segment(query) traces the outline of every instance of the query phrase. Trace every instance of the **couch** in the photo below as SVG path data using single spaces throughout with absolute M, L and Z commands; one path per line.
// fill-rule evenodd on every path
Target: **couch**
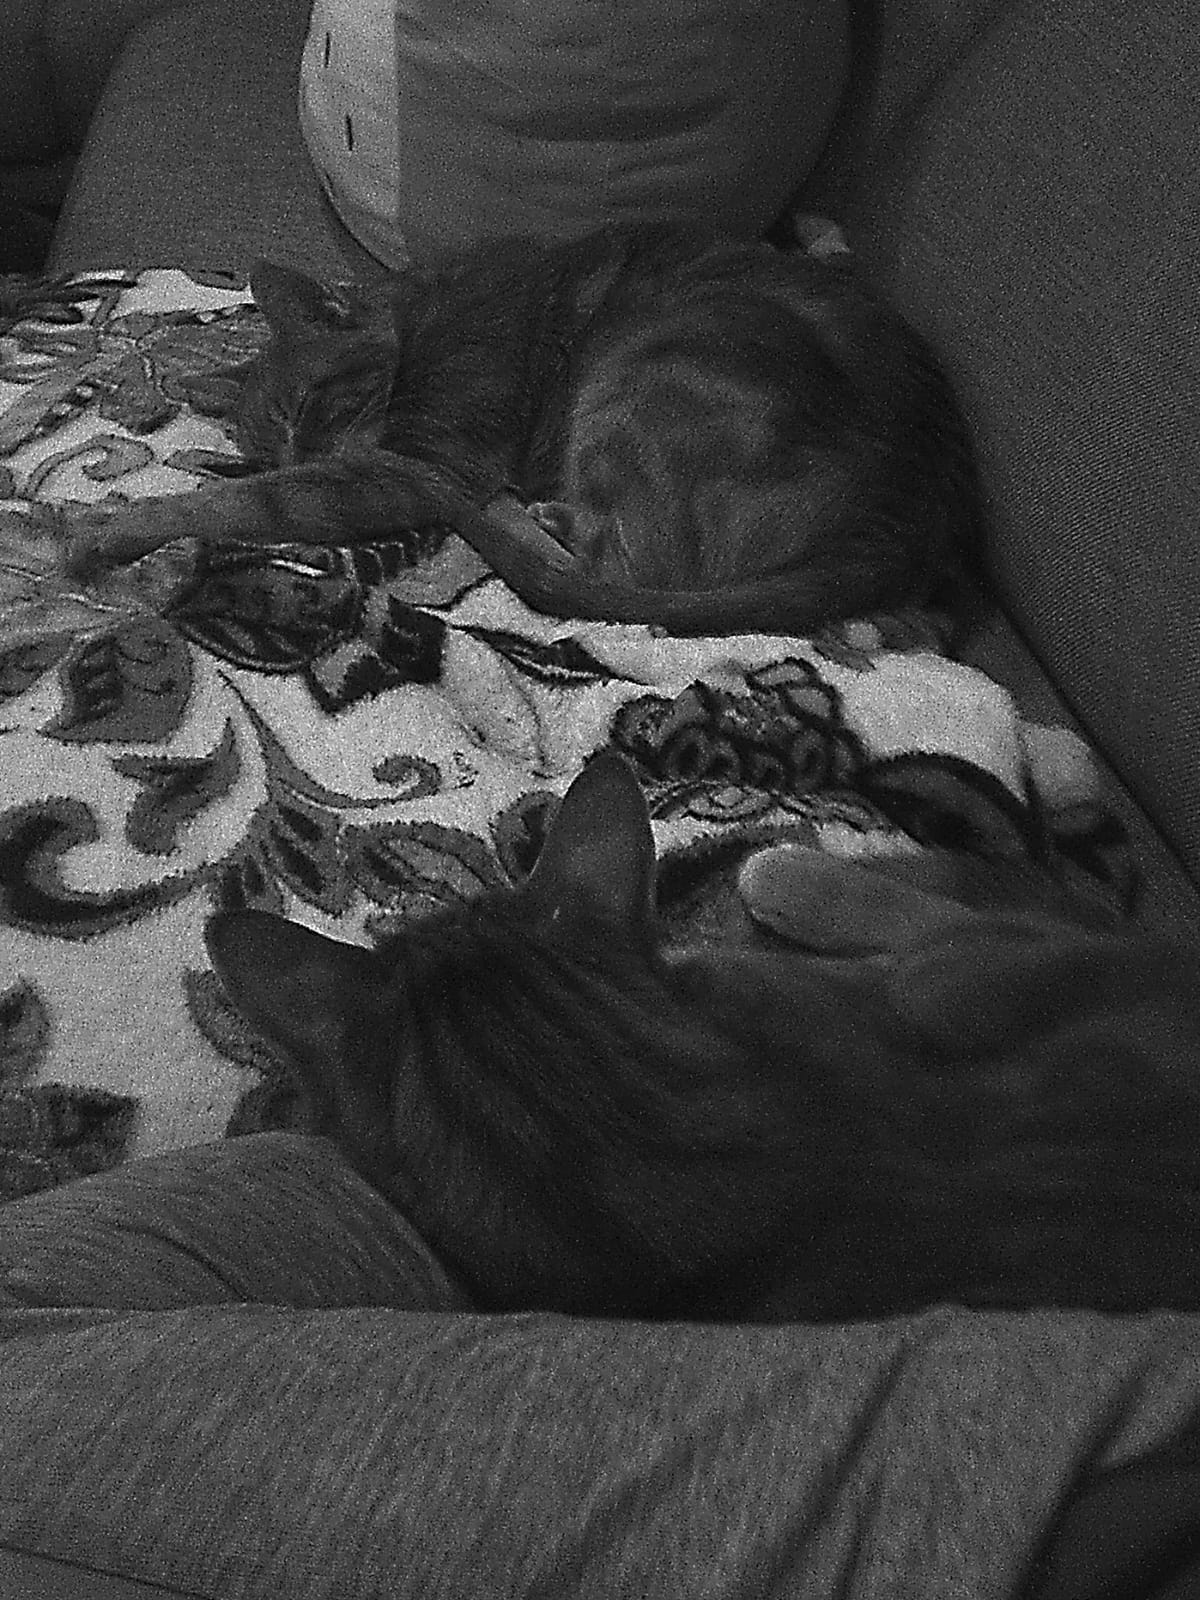
M 660 1329 L 474 1316 L 434 1261 L 318 1141 L 263 1134 L 232 1158 L 187 1151 L 181 1197 L 178 1160 L 59 1191 L 42 1215 L 20 1214 L 15 1289 L 26 1320 L 13 1347 L 27 1382 L 50 1335 L 65 1376 L 43 1392 L 60 1444 L 47 1454 L 79 1508 L 22 1521 L 13 1477 L 0 1495 L 16 1572 L 69 1587 L 101 1521 L 109 1575 L 205 1594 L 607 1594 L 1119 1595 L 1193 1593 L 1196 1528 L 1196 1326 L 1190 1317 L 974 1316 L 949 1308 L 858 1330 Z M 1200 66 L 1189 7 L 1019 0 L 852 0 L 821 143 L 797 152 L 791 205 L 838 220 L 866 270 L 934 342 L 961 390 L 978 443 L 989 507 L 988 565 L 997 604 L 966 650 L 1034 719 L 1076 726 L 1102 757 L 1111 804 L 1130 833 L 1142 878 L 1136 915 L 1144 930 L 1193 941 L 1200 932 L 1200 806 L 1190 780 L 1200 734 L 1197 399 L 1200 200 L 1191 137 Z M 298 132 L 294 84 L 308 16 L 297 0 L 248 7 L 214 0 L 166 10 L 133 32 L 108 83 L 55 235 L 53 271 L 191 264 L 239 275 L 262 253 L 332 276 L 381 271 L 327 205 Z M 291 1210 L 321 1226 L 315 1195 L 344 1218 L 342 1283 L 311 1291 L 296 1347 L 271 1296 L 272 1215 Z M 134 1237 L 156 1238 L 154 1261 L 119 1308 L 102 1298 L 103 1261 Z M 122 1397 L 106 1440 L 85 1431 L 94 1479 L 67 1424 L 100 1373 Z M 189 1403 L 235 1358 L 249 1375 L 236 1410 L 211 1427 Z M 375 1274 L 421 1285 L 411 1314 L 384 1309 L 362 1288 Z M 207 1285 L 200 1316 L 161 1287 L 192 1272 Z M 206 1343 L 206 1320 L 241 1309 L 226 1346 Z M 137 1452 L 149 1421 L 137 1395 L 154 1393 L 153 1444 Z M 236 1218 L 263 1198 L 238 1251 Z

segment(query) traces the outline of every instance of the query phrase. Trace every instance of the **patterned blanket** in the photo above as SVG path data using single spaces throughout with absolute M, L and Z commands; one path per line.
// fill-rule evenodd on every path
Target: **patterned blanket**
M 595 748 L 614 744 L 634 763 L 648 793 L 664 870 L 664 914 L 694 932 L 715 914 L 738 859 L 760 843 L 786 836 L 846 854 L 918 849 L 929 842 L 1037 859 L 1119 882 L 1117 833 L 1095 799 L 1088 755 L 1067 733 L 1023 725 L 1003 687 L 940 654 L 937 618 L 915 615 L 860 619 L 804 641 L 761 636 L 681 641 L 642 627 L 558 621 L 532 614 L 446 529 L 421 527 L 355 550 L 172 547 L 90 593 L 67 593 L 53 577 L 53 551 L 78 503 L 185 491 L 234 448 L 221 416 L 203 413 L 204 375 L 257 349 L 266 330 L 240 285 L 154 270 L 56 283 L 0 281 L 0 1198 L 31 1191 L 128 1157 L 267 1126 L 304 1126 L 305 1109 L 283 1067 L 229 1010 L 203 951 L 202 924 L 219 897 L 279 911 L 346 938 L 366 939 L 432 906 L 516 879 L 531 865 L 549 807 Z

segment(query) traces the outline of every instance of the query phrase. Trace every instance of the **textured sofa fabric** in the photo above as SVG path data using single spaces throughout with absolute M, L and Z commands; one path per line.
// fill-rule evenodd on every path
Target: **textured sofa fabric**
M 205 0 L 157 17 L 133 31 L 113 71 L 60 217 L 49 268 L 66 272 L 100 266 L 213 268 L 244 277 L 253 260 L 264 255 L 329 278 L 378 277 L 386 270 L 351 238 L 325 201 L 302 139 L 297 114 L 298 71 L 309 15 L 309 0 L 263 0 L 252 7 L 239 0 Z
M 1196 1318 L 970 1314 L 952 1309 L 848 1327 L 727 1328 L 473 1314 L 401 1219 L 320 1140 L 272 1133 L 152 1159 L 7 1208 L 0 1248 L 0 1356 L 4 1378 L 0 1462 L 0 1544 L 222 1600 L 427 1600 L 441 1596 L 687 1600 L 842 1595 L 860 1600 L 918 1596 L 1005 1600 L 1023 1590 L 1073 1484 L 1183 1439 L 1200 1416 L 1200 1359 Z M 1050 1595 L 1099 1594 L 1068 1585 Z
M 300 117 L 305 139 L 337 210 L 359 241 L 393 266 L 436 247 L 501 236 L 571 237 L 606 223 L 703 215 L 737 233 L 759 233 L 771 224 L 819 152 L 846 76 L 845 0 L 541 0 L 423 0 L 419 6 L 387 0 L 316 0 L 301 72 Z
M 832 159 L 820 198 L 844 216 L 870 268 L 914 319 L 931 334 L 965 392 L 982 450 L 993 521 L 991 565 L 1007 608 L 1068 701 L 1195 879 L 1200 871 L 1200 390 L 1200 180 L 1195 134 L 1200 62 L 1195 10 L 1186 0 L 1135 10 L 1097 0 L 1045 3 L 996 5 L 983 34 L 916 98 L 905 97 L 886 63 L 877 94 L 860 85 L 840 164 Z M 915 0 L 898 14 L 929 9 Z

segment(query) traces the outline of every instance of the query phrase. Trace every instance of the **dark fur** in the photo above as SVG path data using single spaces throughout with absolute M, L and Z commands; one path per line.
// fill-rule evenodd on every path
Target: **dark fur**
M 610 756 L 594 763 L 569 791 L 526 885 L 429 918 L 372 952 L 336 943 L 272 916 L 236 911 L 212 919 L 209 948 L 233 1002 L 285 1052 L 322 1111 L 322 1127 L 456 1269 L 482 1307 L 615 1315 L 797 1320 L 883 1315 L 946 1300 L 983 1306 L 1200 1307 L 1200 1120 L 1196 1084 L 1200 1010 L 1193 958 L 1093 926 L 1080 907 L 1000 874 L 999 902 L 976 909 L 843 862 L 843 907 L 857 905 L 862 949 L 852 960 L 796 947 L 732 922 L 727 943 L 679 950 L 663 944 L 654 926 L 654 851 L 643 801 L 628 768 Z M 827 921 L 828 871 L 810 883 L 809 923 Z M 941 869 L 955 886 L 964 873 L 950 857 Z
M 955 604 L 978 552 L 981 500 L 965 424 L 951 389 L 927 345 L 845 265 L 675 228 L 603 235 L 564 245 L 494 244 L 397 277 L 386 299 L 362 289 L 328 290 L 296 273 L 263 263 L 251 287 L 273 330 L 267 352 L 238 375 L 237 435 L 256 477 L 130 508 L 99 534 L 81 534 L 71 558 L 77 572 L 133 557 L 172 537 L 339 544 L 382 538 L 407 524 L 447 521 L 535 608 L 565 615 L 660 623 L 680 632 L 806 631 L 836 617 L 911 603 Z

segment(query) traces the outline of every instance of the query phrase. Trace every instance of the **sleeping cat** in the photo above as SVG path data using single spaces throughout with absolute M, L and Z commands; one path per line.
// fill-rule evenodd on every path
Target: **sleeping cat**
M 654 845 L 645 803 L 631 768 L 611 752 L 590 762 L 560 804 L 532 873 L 522 885 L 428 917 L 371 950 L 345 945 L 266 913 L 227 910 L 209 920 L 208 949 L 232 1002 L 289 1060 L 321 1112 L 320 1128 L 407 1215 L 485 1309 L 766 1321 L 882 1316 L 945 1300 L 987 1306 L 1200 1307 L 1200 993 L 1193 956 L 1183 948 L 1129 937 L 1046 880 L 936 852 L 871 868 L 784 846 L 750 859 L 723 943 L 672 947 L 656 929 Z
M 87 580 L 183 535 L 214 542 L 353 544 L 431 522 L 450 524 L 533 608 L 565 616 L 658 623 L 677 632 L 808 631 L 830 619 L 927 600 L 952 607 L 967 591 L 980 531 L 980 493 L 965 424 L 949 384 L 926 344 L 843 263 L 670 227 L 603 234 L 560 245 L 494 243 L 397 276 L 388 293 L 326 288 L 284 267 L 260 264 L 250 283 L 272 333 L 265 352 L 243 368 L 197 381 L 197 401 L 223 384 L 237 391 L 235 435 L 253 475 L 84 520 L 67 552 L 69 574 Z

